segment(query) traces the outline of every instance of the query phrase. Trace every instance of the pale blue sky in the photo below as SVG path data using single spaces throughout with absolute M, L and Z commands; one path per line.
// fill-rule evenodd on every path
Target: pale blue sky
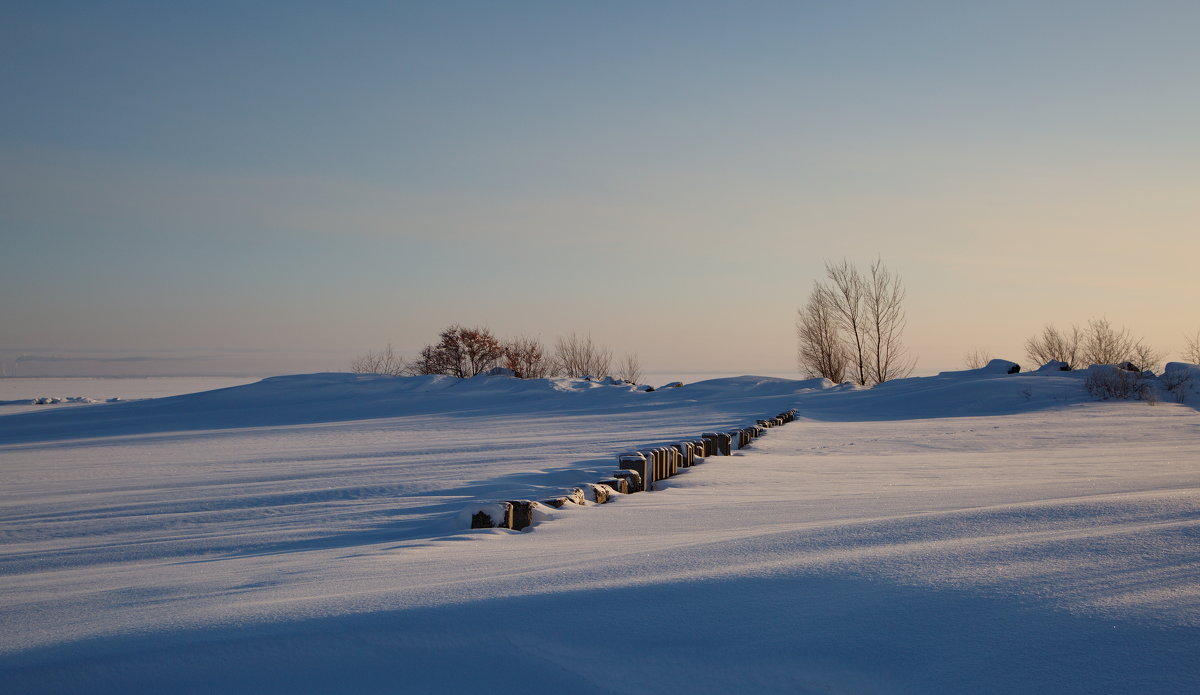
M 869 260 L 880 254 L 909 284 L 907 341 L 923 372 L 959 367 L 963 353 L 979 347 L 1021 361 L 1021 343 L 1045 323 L 1081 323 L 1101 314 L 1172 352 L 1199 326 L 1200 191 L 1200 4 L 1191 2 L 927 3 L 811 2 L 96 3 L 6 2 L 0 16 L 0 362 L 21 355 L 167 356 L 202 371 L 304 371 L 345 368 L 353 354 L 386 343 L 413 352 L 449 323 L 485 324 L 501 335 L 588 332 L 618 352 L 636 351 L 648 369 L 784 372 L 794 367 L 794 314 L 826 259 Z

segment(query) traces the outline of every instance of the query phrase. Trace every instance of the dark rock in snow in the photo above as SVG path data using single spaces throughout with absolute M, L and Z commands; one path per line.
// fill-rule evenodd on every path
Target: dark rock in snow
M 498 502 L 478 505 L 471 513 L 471 528 L 512 528 L 513 505 L 508 502 Z

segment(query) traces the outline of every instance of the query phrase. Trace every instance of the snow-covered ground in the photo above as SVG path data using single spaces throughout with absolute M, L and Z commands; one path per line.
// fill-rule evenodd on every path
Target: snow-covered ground
M 713 380 L 652 392 L 574 380 L 387 378 L 334 374 L 281 377 L 218 391 L 136 402 L 79 406 L 0 416 L 0 678 L 7 692 L 467 692 L 549 688 L 573 692 L 1196 692 L 1200 684 L 1200 418 L 1192 404 L 1090 401 L 1080 373 L 1022 374 L 971 372 L 900 381 L 865 391 L 821 382 L 752 377 Z M 477 500 L 547 497 L 614 469 L 616 452 L 753 421 L 791 408 L 801 416 L 729 457 L 712 457 L 646 493 L 619 497 L 612 504 L 564 508 L 526 532 L 462 529 L 457 512 Z
M 178 395 L 228 387 L 256 382 L 260 378 L 222 377 L 162 377 L 14 377 L 0 378 L 0 416 L 29 411 L 45 410 L 46 406 L 35 401 L 49 399 L 60 399 L 52 406 L 73 405 L 86 401 L 133 400 Z

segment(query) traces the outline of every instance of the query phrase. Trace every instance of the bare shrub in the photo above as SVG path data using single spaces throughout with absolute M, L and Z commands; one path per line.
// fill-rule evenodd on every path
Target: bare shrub
M 809 377 L 823 377 L 839 384 L 846 379 L 849 362 L 848 350 L 842 339 L 835 313 L 834 299 L 830 291 L 819 283 L 814 283 L 814 288 L 805 306 L 798 310 L 796 325 L 798 342 L 797 359 L 799 370 Z
M 378 352 L 369 351 L 355 358 L 351 365 L 351 372 L 365 374 L 376 374 L 392 376 L 399 376 L 407 373 L 408 365 L 402 358 L 396 355 L 390 342 L 384 349 Z
M 1165 354 L 1145 344 L 1141 338 L 1134 339 L 1126 328 L 1116 328 L 1105 318 L 1090 320 L 1087 328 L 1082 331 L 1073 325 L 1069 332 L 1060 332 L 1051 325 L 1047 325 L 1041 334 L 1026 340 L 1026 351 L 1032 361 L 1040 365 L 1053 360 L 1065 362 L 1073 370 L 1083 365 L 1131 363 L 1142 370 L 1155 370 L 1160 364 Z
M 1185 336 L 1185 348 L 1181 355 L 1182 359 L 1186 362 L 1193 364 L 1200 364 L 1200 330 L 1199 328 L 1193 336 Z
M 967 369 L 979 369 L 987 365 L 993 358 L 989 351 L 982 349 L 977 349 L 966 354 L 964 361 Z
M 1059 361 L 1065 363 L 1069 369 L 1076 369 L 1078 365 L 1082 336 L 1080 330 L 1073 325 L 1069 332 L 1060 332 L 1052 325 L 1046 325 L 1040 335 L 1033 336 L 1026 341 L 1026 353 L 1032 363 L 1039 366 L 1052 361 Z
M 1147 381 L 1143 372 L 1122 369 L 1110 364 L 1096 364 L 1089 368 L 1085 383 L 1085 387 L 1092 396 L 1101 400 L 1141 400 L 1153 403 L 1157 401 L 1157 395 L 1152 387 Z
M 1081 351 L 1084 360 L 1089 364 L 1118 364 L 1127 362 L 1131 363 L 1141 370 L 1154 369 L 1162 359 L 1163 353 L 1145 345 L 1141 339 L 1134 339 L 1125 328 L 1116 329 L 1106 318 L 1090 320 Z
M 553 373 L 561 376 L 574 377 L 593 376 L 597 377 L 609 375 L 611 368 L 611 352 L 606 348 L 598 346 L 594 343 L 590 335 L 580 336 L 573 332 L 569 336 L 559 337 L 555 345 L 553 360 Z
M 1129 334 L 1127 329 L 1115 329 L 1106 318 L 1091 320 L 1085 333 L 1081 350 L 1083 360 L 1089 364 L 1116 364 L 1127 360 L 1133 349 L 1133 341 Z
M 1178 403 L 1183 403 L 1187 400 L 1189 393 L 1192 389 L 1192 369 L 1186 368 L 1179 369 L 1169 369 L 1165 371 L 1161 378 L 1163 387 L 1168 393 L 1172 394 Z
M 517 377 L 530 379 L 535 378 L 544 378 L 550 373 L 551 365 L 544 347 L 540 341 L 530 337 L 522 336 L 505 341 L 502 346 L 503 356 L 503 366 L 513 371 Z
M 500 342 L 491 332 L 484 328 L 465 328 L 459 325 L 454 325 L 442 331 L 439 342 L 435 345 L 426 346 L 411 367 L 413 372 L 419 374 L 442 374 L 464 378 L 468 378 L 493 368 L 504 355 Z
M 616 376 L 627 382 L 635 384 L 640 383 L 643 377 L 639 359 L 636 353 L 626 353 L 624 358 L 621 362 L 618 367 Z
M 1143 370 L 1148 370 L 1159 373 L 1165 353 L 1144 344 L 1139 339 L 1134 345 L 1127 360 Z

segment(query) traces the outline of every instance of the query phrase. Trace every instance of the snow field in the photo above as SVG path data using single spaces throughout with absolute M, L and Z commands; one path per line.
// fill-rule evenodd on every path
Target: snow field
M 780 380 L 723 380 L 647 394 L 573 386 L 526 400 L 507 385 L 461 384 L 470 395 L 456 412 L 448 400 L 402 397 L 384 387 L 332 379 L 284 380 L 173 402 L 90 406 L 53 415 L 0 420 L 0 619 L 0 673 L 16 692 L 440 692 L 551 687 L 583 692 L 1191 692 L 1200 684 L 1200 415 L 1185 404 L 1089 403 L 1076 375 L 971 377 L 917 379 L 867 391 Z M 657 492 L 616 496 L 611 504 L 544 510 L 553 521 L 522 531 L 457 528 L 454 516 L 472 500 L 543 496 L 615 467 L 614 452 L 724 428 L 792 407 L 801 417 L 727 457 L 716 456 L 661 483 Z M 45 436 L 71 422 L 111 437 Z M 386 417 L 352 419 L 367 404 Z M 248 427 L 213 427 L 236 414 Z M 331 401 L 331 391 L 361 396 Z M 218 400 L 227 412 L 202 410 Z

